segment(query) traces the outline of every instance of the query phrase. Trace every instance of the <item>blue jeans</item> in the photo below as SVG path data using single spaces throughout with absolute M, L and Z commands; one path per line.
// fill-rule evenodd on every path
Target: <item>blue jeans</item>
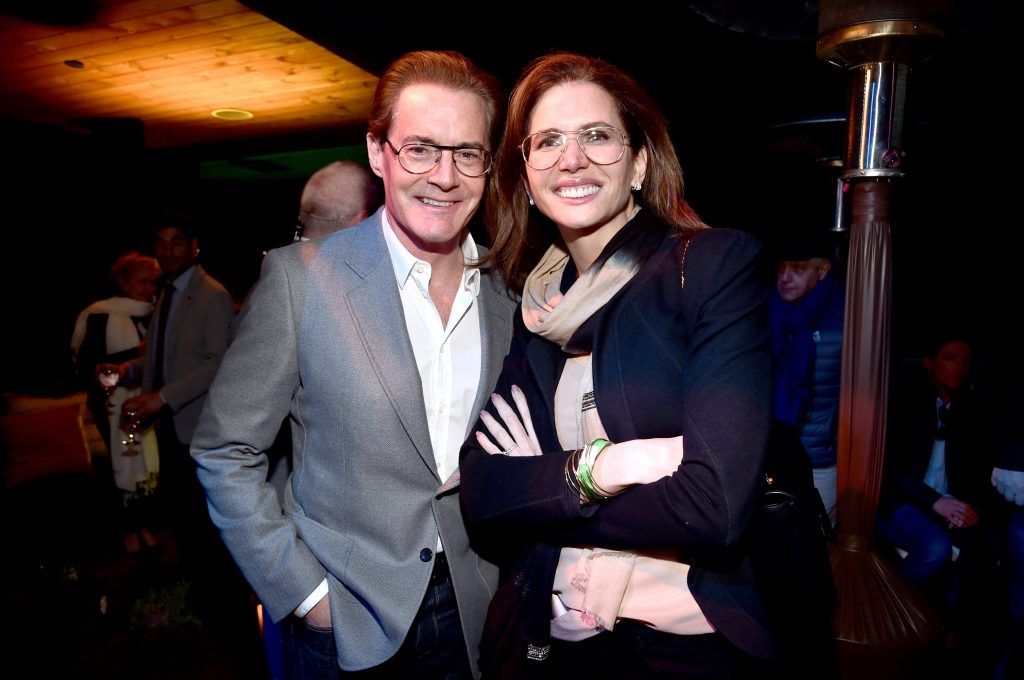
M 292 616 L 285 627 L 285 649 L 287 676 L 294 680 L 336 680 L 340 677 L 349 675 L 386 678 L 472 678 L 453 587 L 445 565 L 436 565 L 424 598 L 402 646 L 394 656 L 380 665 L 362 671 L 344 672 L 339 669 L 333 630 L 314 628 Z
M 939 523 L 943 521 L 939 516 L 930 517 L 912 505 L 907 504 L 899 507 L 888 520 L 879 514 L 877 521 L 877 530 L 879 535 L 894 545 L 904 549 L 909 553 L 899 566 L 901 572 L 906 579 L 918 587 L 942 569 L 951 560 L 952 550 L 952 543 L 948 529 Z

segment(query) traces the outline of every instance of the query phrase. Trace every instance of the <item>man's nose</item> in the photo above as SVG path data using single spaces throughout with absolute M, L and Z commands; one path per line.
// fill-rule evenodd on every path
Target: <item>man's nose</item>
M 455 166 L 454 157 L 454 152 L 450 150 L 446 150 L 441 152 L 441 157 L 438 162 L 428 175 L 428 182 L 446 191 L 456 187 L 459 183 L 459 173 Z

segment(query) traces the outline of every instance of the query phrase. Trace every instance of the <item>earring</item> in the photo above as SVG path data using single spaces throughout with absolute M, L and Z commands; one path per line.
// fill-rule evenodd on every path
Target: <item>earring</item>
M 632 185 L 631 184 L 631 189 L 634 191 L 640 191 L 642 187 L 642 185 L 640 181 L 634 181 Z
M 527 191 L 529 205 L 534 207 L 535 203 L 531 193 Z

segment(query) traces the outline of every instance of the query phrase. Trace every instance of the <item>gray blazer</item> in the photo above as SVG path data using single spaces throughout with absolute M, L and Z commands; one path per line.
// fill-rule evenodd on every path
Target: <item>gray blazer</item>
M 378 213 L 356 227 L 268 253 L 260 281 L 243 313 L 237 334 L 214 383 L 191 448 L 213 517 L 234 557 L 274 621 L 288 616 L 326 576 L 340 666 L 347 671 L 372 667 L 390 658 L 402 644 L 427 588 L 434 560 L 421 561 L 422 550 L 434 550 L 439 531 L 448 557 L 467 646 L 474 672 L 485 614 L 497 581 L 497 569 L 470 550 L 459 506 L 458 489 L 442 493 L 429 437 L 420 381 Z M 484 270 L 479 297 L 482 344 L 482 374 L 473 412 L 481 409 L 498 376 L 511 339 L 511 321 L 516 305 L 498 278 Z M 294 470 L 282 504 L 267 479 L 267 451 L 285 417 L 291 420 Z
M 176 434 L 181 443 L 189 445 L 202 410 L 205 396 L 214 379 L 229 342 L 231 323 L 234 317 L 234 309 L 230 295 L 222 285 L 196 265 L 187 287 L 182 291 L 165 336 L 164 384 L 159 390 L 172 410 Z M 156 363 L 157 323 L 165 297 L 161 296 L 154 309 L 146 350 L 142 379 L 143 391 L 152 391 Z M 135 372 L 142 367 L 142 360 L 137 360 L 133 368 Z

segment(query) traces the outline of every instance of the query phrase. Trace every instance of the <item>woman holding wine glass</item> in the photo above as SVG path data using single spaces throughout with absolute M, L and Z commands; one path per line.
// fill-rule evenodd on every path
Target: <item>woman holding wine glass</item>
M 142 355 L 147 322 L 152 312 L 161 268 L 154 258 L 130 252 L 119 257 L 111 267 L 110 278 L 121 294 L 90 304 L 77 318 L 71 342 L 78 374 L 89 392 L 89 406 L 110 453 L 113 480 L 121 499 L 125 550 L 131 553 L 139 552 L 143 545 L 153 549 L 159 542 L 150 527 L 152 497 L 158 484 L 159 464 L 155 433 L 149 428 L 140 431 L 135 422 L 122 422 L 121 404 L 140 390 L 120 386 L 117 370 L 103 370 L 103 364 L 118 364 Z M 97 379 L 103 391 L 96 389 Z

